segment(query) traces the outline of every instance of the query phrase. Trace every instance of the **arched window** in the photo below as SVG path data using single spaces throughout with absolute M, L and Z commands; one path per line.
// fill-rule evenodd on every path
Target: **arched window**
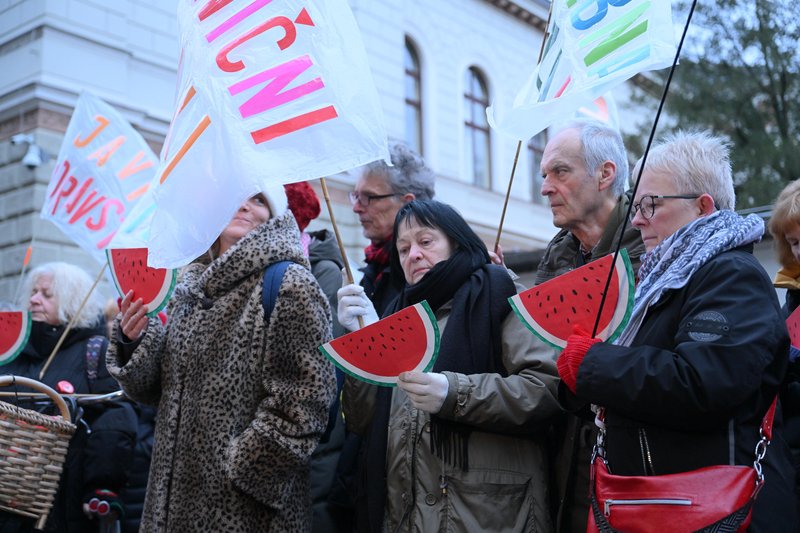
M 541 188 L 543 181 L 541 170 L 541 165 L 543 154 L 547 141 L 547 135 L 546 130 L 539 133 L 530 139 L 527 146 L 531 172 L 531 191 L 534 204 L 545 205 L 545 197 L 541 195 Z
M 466 176 L 471 177 L 474 185 L 486 188 L 491 188 L 491 182 L 490 133 L 485 111 L 489 103 L 489 95 L 485 78 L 476 67 L 470 67 L 466 73 L 464 98 L 465 114 L 464 144 L 465 148 L 464 160 Z
M 405 76 L 405 139 L 408 145 L 418 153 L 422 155 L 422 112 L 421 89 L 421 77 L 419 56 L 412 42 L 406 37 L 404 58 Z

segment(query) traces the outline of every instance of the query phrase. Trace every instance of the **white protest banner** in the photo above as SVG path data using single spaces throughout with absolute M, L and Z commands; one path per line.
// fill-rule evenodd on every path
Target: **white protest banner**
M 178 14 L 182 51 L 177 104 L 154 183 L 153 197 L 155 205 L 149 229 L 149 266 L 175 268 L 205 253 L 245 199 L 268 186 L 327 176 L 389 156 L 382 114 L 358 28 L 346 0 L 178 0 Z
M 554 0 L 551 22 L 542 60 L 519 92 L 510 106 L 504 102 L 495 102 L 486 112 L 491 127 L 516 139 L 527 139 L 555 123 L 572 116 L 575 111 L 640 72 L 663 68 L 672 64 L 676 48 L 669 0 Z
M 591 102 L 581 107 L 575 112 L 574 116 L 579 119 L 591 119 L 598 120 L 607 124 L 619 131 L 619 119 L 615 100 L 611 92 L 606 94 L 595 99 Z
M 88 92 L 82 92 L 69 123 L 46 194 L 41 216 L 57 225 L 62 231 L 102 264 L 106 262 L 105 249 L 130 210 L 146 192 L 151 182 L 159 160 L 138 132 L 112 107 Z

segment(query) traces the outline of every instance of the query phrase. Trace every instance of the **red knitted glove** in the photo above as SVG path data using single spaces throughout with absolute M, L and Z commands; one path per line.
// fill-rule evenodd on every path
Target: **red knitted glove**
M 593 338 L 583 330 L 576 328 L 575 332 L 568 337 L 566 346 L 560 355 L 557 361 L 557 369 L 562 380 L 573 393 L 576 393 L 577 378 L 580 365 L 589 349 L 595 344 L 602 341 L 597 338 Z

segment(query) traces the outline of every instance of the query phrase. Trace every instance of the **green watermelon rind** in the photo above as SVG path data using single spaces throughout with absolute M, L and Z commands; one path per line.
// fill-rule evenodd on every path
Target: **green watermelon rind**
M 417 367 L 410 370 L 415 371 L 427 372 L 432 369 L 438 356 L 440 345 L 440 333 L 437 320 L 427 301 L 423 301 L 413 306 L 418 312 L 426 329 L 426 336 L 429 338 L 433 337 L 433 348 L 423 368 Z M 330 342 L 319 347 L 319 350 L 338 368 L 347 374 L 357 379 L 377 386 L 396 387 L 397 380 L 397 376 L 392 376 L 378 377 L 376 375 L 362 371 L 354 371 L 352 367 L 344 364 L 338 357 Z M 420 311 L 424 309 L 424 314 Z M 421 361 L 425 361 L 424 357 Z M 372 378 L 368 376 L 376 376 Z
M 5 365 L 15 360 L 23 351 L 29 340 L 32 328 L 32 321 L 30 311 L 22 311 L 25 318 L 23 322 L 25 323 L 25 332 L 24 337 L 20 336 L 12 349 L 4 355 L 0 356 L 0 366 Z M 13 349 L 13 355 L 11 352 Z
M 627 250 L 622 248 L 619 255 L 622 259 L 622 264 L 625 269 L 625 278 L 628 282 L 626 287 L 627 293 L 627 301 L 623 310 L 618 303 L 614 314 L 609 324 L 614 324 L 617 317 L 621 314 L 623 314 L 612 334 L 604 341 L 611 344 L 621 335 L 630 320 L 634 306 L 635 292 L 635 277 L 630 259 Z M 614 268 L 620 270 L 620 263 L 619 258 Z M 622 274 L 618 270 L 618 275 Z
M 166 269 L 168 273 L 167 276 L 171 279 L 168 288 L 166 283 L 162 283 L 162 287 L 154 301 L 158 302 L 157 306 L 147 312 L 147 316 L 151 318 L 156 316 L 161 310 L 165 308 L 171 296 L 177 282 L 177 270 L 171 269 Z M 111 255 L 111 249 L 106 249 L 107 262 L 111 273 L 112 278 L 118 293 L 124 298 L 125 294 L 122 289 L 119 283 L 115 272 Z
M 621 334 L 630 319 L 633 307 L 635 290 L 633 268 L 628 254 L 625 249 L 621 249 L 614 268 L 618 270 L 618 276 L 621 278 L 620 265 L 624 265 L 626 276 L 627 284 L 620 287 L 620 296 L 624 289 L 627 293 L 623 316 L 612 333 L 605 341 L 612 342 Z M 566 340 L 550 334 L 543 329 L 539 330 L 533 325 L 536 323 L 525 309 L 522 303 L 517 304 L 520 295 L 515 295 L 507 299 L 518 319 L 537 337 L 550 346 L 558 350 L 563 349 L 566 345 Z M 613 325 L 620 312 L 620 306 L 618 305 L 608 324 Z M 604 331 L 598 332 L 598 338 L 602 338 Z

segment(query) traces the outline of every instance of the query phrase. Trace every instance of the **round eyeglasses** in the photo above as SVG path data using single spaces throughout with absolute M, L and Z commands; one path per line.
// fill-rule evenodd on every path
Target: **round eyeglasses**
M 637 212 L 641 211 L 641 215 L 646 220 L 650 220 L 654 215 L 656 206 L 655 199 L 696 199 L 700 197 L 700 195 L 646 195 L 641 198 L 640 202 L 633 204 L 630 213 L 630 219 L 632 222 Z
M 351 191 L 348 196 L 352 205 L 360 204 L 363 207 L 368 207 L 372 200 L 378 200 L 395 196 L 399 196 L 402 194 L 396 193 L 392 193 L 386 194 L 376 195 L 357 193 L 355 191 Z

